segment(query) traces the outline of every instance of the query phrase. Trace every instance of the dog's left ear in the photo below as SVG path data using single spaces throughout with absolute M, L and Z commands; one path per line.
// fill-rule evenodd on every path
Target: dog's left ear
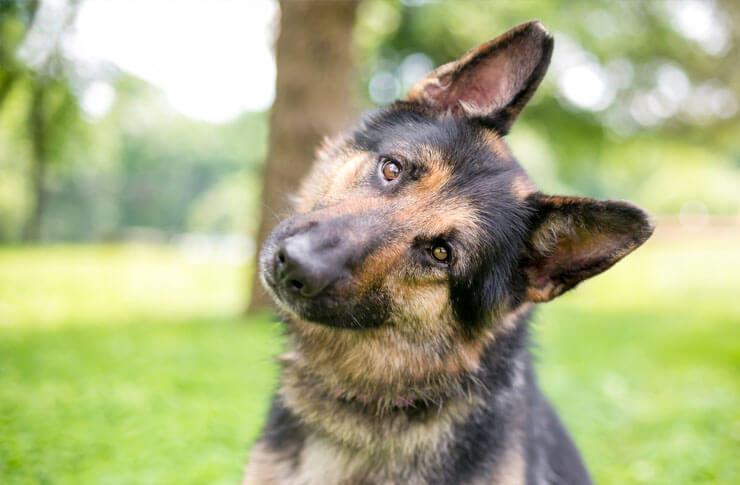
M 544 76 L 550 61 L 554 40 L 539 21 L 531 21 L 517 26 L 498 37 L 473 49 L 458 60 L 441 66 L 417 83 L 410 91 L 405 100 L 426 105 L 442 115 L 447 114 L 479 119 L 503 134 L 507 133 L 512 123 L 534 92 Z
M 526 300 L 532 302 L 543 302 L 548 301 L 572 288 L 582 281 L 604 271 L 645 242 L 654 230 L 646 213 L 634 205 L 619 201 L 601 201 L 587 198 L 567 197 L 549 197 L 538 193 L 530 196 L 529 201 L 535 211 L 534 225 L 525 251 L 520 260 L 520 272 L 526 279 Z

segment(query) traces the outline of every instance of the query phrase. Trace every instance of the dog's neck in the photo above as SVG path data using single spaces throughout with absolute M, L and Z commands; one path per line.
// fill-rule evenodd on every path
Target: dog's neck
M 302 351 L 300 337 L 293 333 L 288 351 L 284 357 L 280 388 L 271 419 L 281 426 L 267 426 L 276 433 L 266 438 L 287 453 L 296 453 L 305 459 L 315 452 L 331 458 L 333 465 L 342 469 L 342 474 L 374 475 L 379 483 L 399 481 L 398 469 L 406 474 L 412 469 L 429 478 L 429 483 L 444 483 L 452 462 L 474 471 L 485 467 L 500 473 L 514 473 L 502 469 L 520 469 L 525 446 L 520 440 L 527 422 L 529 395 L 534 382 L 527 345 L 527 321 L 530 313 L 526 311 L 517 315 L 515 324 L 489 341 L 482 351 L 475 370 L 458 374 L 445 380 L 435 376 L 428 381 L 429 388 L 423 390 L 428 399 L 421 403 L 400 393 L 392 394 L 396 388 L 385 384 L 378 394 L 352 398 L 349 393 L 358 391 L 352 384 L 344 388 L 348 394 L 341 396 L 332 395 L 337 376 L 325 368 L 314 369 Z M 466 470 L 456 469 L 454 477 L 465 476 Z M 392 399 L 409 399 L 409 403 L 394 403 Z M 419 389 L 409 389 L 412 396 L 420 396 Z M 476 449 L 469 449 L 471 440 L 477 443 Z M 291 449 L 285 449 L 286 443 L 291 443 Z
M 529 364 L 527 348 L 527 322 L 530 312 L 528 308 L 510 315 L 510 322 L 499 322 L 487 335 L 470 342 L 459 342 L 460 348 L 448 348 L 449 355 L 430 355 L 429 350 L 417 348 L 405 341 L 406 348 L 399 352 L 389 348 L 397 337 L 392 331 L 379 329 L 370 331 L 340 330 L 293 322 L 289 323 L 291 337 L 288 350 L 281 358 L 283 367 L 279 394 L 285 406 L 302 418 L 309 428 L 349 448 L 383 450 L 392 453 L 412 454 L 438 443 L 459 420 L 482 408 L 501 407 L 500 412 L 506 411 L 524 385 Z

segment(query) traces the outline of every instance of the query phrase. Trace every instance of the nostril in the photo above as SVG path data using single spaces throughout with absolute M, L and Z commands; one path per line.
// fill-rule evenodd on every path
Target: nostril
M 335 266 L 339 266 L 332 260 L 333 252 L 316 247 L 324 239 L 316 234 L 311 233 L 292 235 L 279 243 L 272 257 L 272 267 L 275 283 L 292 298 L 313 298 L 320 294 L 335 278 Z

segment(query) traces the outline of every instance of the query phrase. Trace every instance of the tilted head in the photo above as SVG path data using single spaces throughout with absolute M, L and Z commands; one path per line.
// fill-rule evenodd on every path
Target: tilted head
M 269 237 L 260 256 L 260 269 L 265 285 L 300 333 L 338 347 L 333 353 L 352 353 L 355 344 L 375 349 L 376 354 L 357 351 L 354 357 L 372 369 L 375 354 L 388 371 L 409 372 L 417 357 L 424 367 L 474 367 L 481 334 L 492 335 L 507 326 L 507 317 L 529 303 L 547 301 L 611 266 L 646 240 L 653 231 L 644 212 L 628 203 L 571 197 L 548 197 L 537 191 L 502 139 L 543 78 L 552 53 L 553 39 L 539 22 L 524 23 L 432 72 L 412 89 L 406 99 L 366 116 L 356 128 L 324 143 L 313 170 L 301 188 L 296 201 L 296 215 L 284 220 Z

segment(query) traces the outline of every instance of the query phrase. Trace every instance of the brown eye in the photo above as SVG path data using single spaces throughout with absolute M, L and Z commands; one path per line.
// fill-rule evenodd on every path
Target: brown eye
M 386 180 L 394 180 L 400 175 L 401 169 L 400 165 L 396 161 L 388 159 L 385 159 L 382 166 L 382 173 Z
M 441 245 L 437 245 L 432 248 L 432 253 L 433 257 L 439 261 L 447 261 L 449 257 L 449 251 L 446 246 Z

